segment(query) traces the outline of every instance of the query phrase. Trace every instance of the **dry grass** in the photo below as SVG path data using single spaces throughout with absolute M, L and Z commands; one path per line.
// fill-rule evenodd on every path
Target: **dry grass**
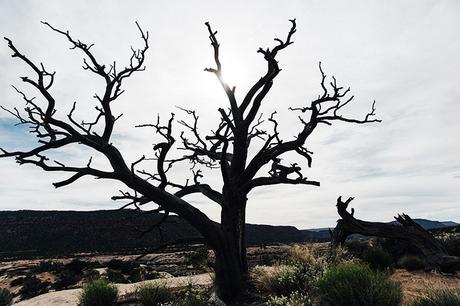
M 401 287 L 403 291 L 403 295 L 402 306 L 409 306 L 416 297 L 423 295 L 423 293 L 429 290 L 442 289 L 446 288 L 453 289 L 460 289 L 460 276 L 448 275 L 430 272 L 417 271 L 409 272 L 405 270 L 396 270 L 391 278 L 401 283 Z

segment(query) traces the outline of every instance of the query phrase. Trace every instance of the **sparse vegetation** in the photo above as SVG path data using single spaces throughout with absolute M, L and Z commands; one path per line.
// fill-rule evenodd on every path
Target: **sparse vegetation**
M 394 264 L 394 259 L 391 253 L 381 246 L 377 241 L 373 241 L 368 239 L 353 239 L 345 242 L 345 250 L 349 252 L 352 256 L 360 259 L 367 263 L 372 269 L 377 270 L 382 270 L 386 269 L 390 267 Z
M 326 262 L 323 258 L 316 256 L 306 248 L 298 246 L 294 246 L 286 265 L 278 265 L 269 270 L 265 270 L 253 271 L 253 274 L 257 274 L 256 281 L 258 291 L 271 297 L 268 301 L 274 305 L 285 305 L 280 303 L 288 302 L 293 303 L 293 301 L 302 297 L 309 297 L 314 284 L 318 278 L 322 275 L 326 266 Z
M 87 269 L 89 270 L 84 270 L 83 273 L 84 280 L 87 282 L 92 281 L 99 279 L 100 279 L 100 272 L 94 269 Z
M 171 303 L 166 305 L 171 306 L 205 306 L 210 304 L 206 303 L 203 294 L 194 288 L 193 284 L 189 282 L 178 291 L 175 300 Z
M 188 284 L 179 289 L 172 289 L 167 287 L 162 283 L 147 283 L 140 286 L 136 292 L 141 306 L 155 306 L 159 305 L 168 306 L 204 306 L 209 304 L 204 301 L 203 294 L 196 290 L 190 282 Z
M 301 292 L 293 292 L 287 296 L 273 296 L 269 298 L 266 305 L 269 306 L 308 306 L 312 305 L 312 301 L 310 297 L 306 294 Z
M 186 254 L 186 258 L 187 262 L 195 268 L 197 269 L 201 269 L 203 270 L 208 268 L 209 258 L 208 250 L 206 247 L 202 247 L 198 249 L 187 253 Z
M 71 270 L 62 270 L 57 276 L 56 280 L 52 286 L 57 290 L 61 290 L 66 289 L 77 284 L 81 279 L 82 275 Z
M 156 306 L 164 303 L 171 302 L 173 297 L 173 293 L 171 289 L 167 288 L 164 283 L 145 283 L 138 288 L 136 293 L 139 299 L 140 305 L 145 306 Z
M 382 306 L 395 306 L 400 304 L 401 298 L 401 289 L 399 284 L 389 279 L 388 274 L 377 271 L 373 271 L 367 266 L 358 263 L 350 262 L 343 262 L 327 271 L 317 284 L 320 301 L 320 305 L 346 306 L 351 305 Z
M 128 283 L 128 280 L 124 277 L 123 273 L 117 270 L 108 269 L 107 272 L 107 278 L 110 282 L 117 283 Z
M 80 296 L 80 306 L 105 306 L 116 305 L 118 295 L 118 291 L 116 287 L 112 284 L 105 280 L 100 279 L 90 282 L 84 285 L 82 292 Z
M 445 289 L 440 289 L 427 292 L 424 296 L 418 298 L 413 302 L 412 306 L 460 306 L 460 290 L 456 290 L 444 288 Z
M 258 270 L 257 274 L 259 274 L 257 277 L 257 286 L 258 290 L 262 293 L 270 294 L 276 296 L 286 296 L 293 292 L 300 290 L 304 288 L 303 282 L 301 280 L 304 276 L 301 270 L 293 266 L 287 265 L 280 265 L 265 271 L 263 270 Z
M 424 269 L 426 267 L 426 263 L 423 259 L 418 256 L 410 255 L 406 255 L 401 258 L 398 263 L 400 267 L 404 268 L 408 271 L 412 271 Z
M 23 299 L 31 298 L 32 297 L 48 292 L 50 283 L 45 281 L 41 281 L 41 280 L 34 276 L 30 276 L 32 277 L 27 277 L 24 281 L 20 290 L 19 289 L 19 293 Z
M 401 298 L 401 290 L 398 283 L 390 280 L 387 273 L 372 270 L 369 266 L 352 261 L 345 261 L 340 254 L 340 260 L 327 260 L 323 257 L 316 255 L 304 247 L 295 246 L 286 264 L 264 269 L 260 268 L 253 272 L 256 276 L 256 282 L 259 292 L 268 297 L 266 304 L 270 306 L 306 306 L 315 304 L 340 306 L 345 305 L 388 306 L 399 305 Z M 374 267 L 382 269 L 388 267 L 389 255 L 379 248 L 377 252 L 368 253 L 368 256 L 378 254 L 369 259 L 375 262 Z M 363 252 L 363 256 L 367 253 Z
M 62 263 L 59 263 L 48 260 L 49 261 L 41 261 L 38 265 L 31 268 L 31 272 L 34 273 L 48 272 L 57 271 L 61 270 L 63 266 Z
M 330 302 L 324 298 L 320 284 L 325 277 L 342 265 L 348 265 L 352 260 L 358 267 L 363 267 L 363 261 L 353 259 L 350 253 L 339 247 L 334 257 L 321 245 L 298 245 L 291 247 L 284 246 L 272 247 L 265 252 L 273 256 L 275 249 L 277 256 L 275 266 L 257 266 L 251 269 L 251 275 L 255 281 L 248 284 L 248 292 L 239 299 L 237 305 L 297 306 L 324 305 L 342 305 Z M 169 288 L 154 284 L 158 282 L 149 282 L 153 288 L 140 288 L 133 292 L 128 292 L 123 298 L 124 302 L 135 300 L 140 305 L 161 305 L 151 300 L 162 300 L 161 306 L 194 306 L 215 305 L 209 300 L 210 294 L 209 287 L 195 286 L 191 283 L 179 288 Z M 374 270 L 364 265 L 369 273 L 380 273 L 383 281 L 373 280 L 369 281 L 370 277 L 364 277 L 358 273 L 342 278 L 343 282 L 338 282 L 339 276 L 334 279 L 335 290 L 342 300 L 348 300 L 349 296 L 343 297 L 340 290 L 348 289 L 349 294 L 356 300 L 364 299 L 365 302 L 355 305 L 376 305 L 368 301 L 389 295 L 395 296 L 393 288 L 387 285 L 388 274 Z M 388 271 L 397 273 L 391 278 L 400 280 L 406 291 L 404 300 L 409 302 L 413 299 L 411 294 L 407 297 L 407 292 L 415 292 L 424 288 L 425 279 L 429 279 L 432 283 L 446 282 L 446 286 L 457 288 L 454 277 L 440 274 L 418 273 L 412 274 L 405 271 Z M 123 257 L 125 263 L 115 262 L 115 266 L 120 270 L 112 270 L 132 282 L 147 278 L 147 274 L 151 272 L 153 278 L 157 278 L 164 275 L 168 278 L 168 273 L 154 271 L 159 268 L 156 263 L 145 261 L 136 268 L 126 273 L 121 272 L 121 266 L 136 266 L 128 264 L 128 257 Z M 98 270 L 91 269 L 84 269 L 82 274 L 73 274 L 68 270 L 52 273 L 55 275 L 54 282 L 59 284 L 69 272 L 69 280 L 77 276 L 77 284 L 65 287 L 54 284 L 50 287 L 59 291 L 65 288 L 75 288 L 86 282 L 93 283 L 92 277 L 100 277 Z M 30 275 L 25 277 L 21 276 L 15 276 L 9 279 L 12 292 L 17 292 L 19 286 L 24 282 L 29 283 L 24 290 L 31 291 Z M 436 303 L 441 305 L 441 298 L 445 300 L 451 299 L 450 294 L 439 298 L 432 292 L 424 294 L 420 299 L 425 303 L 436 298 Z M 184 251 L 179 251 L 174 255 L 166 253 L 168 260 L 174 259 L 174 263 L 180 264 L 184 262 Z M 256 248 L 251 254 L 250 262 L 257 262 L 265 248 Z M 49 273 L 36 275 L 37 280 L 42 280 L 49 277 Z M 29 272 L 28 268 L 17 269 L 16 275 L 22 271 L 23 275 Z M 26 299 L 42 293 L 35 293 L 21 298 Z M 416 285 L 406 286 L 408 282 L 415 282 Z M 179 275 L 184 275 L 188 271 L 184 269 Z M 105 267 L 107 262 L 103 262 L 100 267 Z M 44 293 L 50 288 L 46 285 Z M 367 251 L 363 251 L 363 258 Z M 107 280 L 104 271 L 103 277 Z M 390 303 L 383 306 L 393 305 Z
M 12 296 L 9 290 L 4 288 L 0 288 L 0 306 L 6 306 L 10 305 L 10 304 L 12 300 Z
M 82 274 L 83 270 L 91 265 L 89 264 L 91 263 L 78 259 L 74 259 L 65 265 L 65 269 L 74 273 L 75 274 Z

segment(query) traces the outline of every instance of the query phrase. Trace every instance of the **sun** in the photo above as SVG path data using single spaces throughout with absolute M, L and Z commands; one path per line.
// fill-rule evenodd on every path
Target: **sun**
M 231 87 L 236 86 L 237 90 L 247 87 L 251 82 L 255 76 L 253 71 L 251 71 L 249 63 L 247 63 L 240 61 L 226 61 L 222 66 L 221 75 L 222 73 L 222 79 Z
M 230 87 L 235 86 L 236 86 L 239 81 L 240 83 L 241 77 L 242 79 L 243 74 L 240 69 L 236 66 L 235 65 L 227 64 L 226 67 L 222 67 L 222 78 Z

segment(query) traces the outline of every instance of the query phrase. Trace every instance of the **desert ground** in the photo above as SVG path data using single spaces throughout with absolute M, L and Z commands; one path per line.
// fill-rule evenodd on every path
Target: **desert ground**
M 85 263 L 89 267 L 94 266 L 93 270 L 103 277 L 107 277 L 116 283 L 120 295 L 119 304 L 134 305 L 131 297 L 142 284 L 149 283 L 160 283 L 172 288 L 177 288 L 190 284 L 202 290 L 209 290 L 212 286 L 213 274 L 203 261 L 204 257 L 196 256 L 203 254 L 199 245 L 185 250 L 178 250 L 147 255 L 136 261 L 137 255 L 113 255 L 79 254 L 74 257 L 60 258 L 47 258 L 23 260 L 6 260 L 0 263 L 0 287 L 9 289 L 14 294 L 13 305 L 24 306 L 35 306 L 48 305 L 52 306 L 69 305 L 78 305 L 82 285 L 85 280 L 84 278 L 69 282 L 57 290 L 55 285 L 63 277 L 52 268 L 46 269 L 47 265 L 52 262 L 58 267 L 72 267 L 72 265 Z M 391 270 L 391 278 L 399 282 L 403 291 L 402 305 L 410 305 L 415 298 L 427 290 L 435 288 L 445 288 L 460 289 L 460 275 L 445 274 L 431 271 L 408 271 L 404 269 L 397 268 Z M 248 251 L 250 265 L 265 269 L 269 269 L 281 263 L 289 256 L 292 245 L 273 245 L 260 247 L 250 247 Z M 48 285 L 47 292 L 29 298 L 21 297 L 23 283 L 16 281 L 27 276 L 36 276 L 35 277 Z M 325 254 L 329 249 L 329 243 L 316 243 L 306 246 L 313 251 Z M 145 278 L 132 278 L 138 268 L 143 269 Z M 130 270 L 123 266 L 113 267 L 117 263 L 134 263 Z M 114 276 L 113 270 L 124 271 Z M 212 256 L 210 252 L 204 256 Z M 116 277 L 122 279 L 117 281 Z

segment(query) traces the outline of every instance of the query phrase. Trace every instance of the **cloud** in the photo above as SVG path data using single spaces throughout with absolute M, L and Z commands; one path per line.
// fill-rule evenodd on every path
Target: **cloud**
M 150 31 L 151 45 L 146 63 L 147 70 L 134 76 L 125 85 L 126 92 L 114 106 L 115 113 L 124 115 L 117 124 L 113 140 L 130 162 L 151 151 L 155 138 L 151 130 L 134 128 L 135 124 L 153 121 L 159 113 L 165 121 L 171 112 L 177 112 L 176 105 L 196 109 L 200 116 L 200 130 L 208 131 L 218 119 L 217 107 L 226 107 L 225 95 L 212 75 L 202 71 L 212 64 L 212 54 L 203 22 L 209 20 L 219 31 L 223 67 L 232 67 L 231 75 L 241 73 L 236 82 L 238 98 L 261 76 L 266 64 L 256 50 L 273 44 L 273 36 L 283 36 L 289 25 L 287 19 L 297 17 L 298 29 L 293 44 L 280 57 L 281 72 L 263 106 L 264 114 L 277 109 L 282 136 L 292 140 L 301 125 L 287 107 L 304 105 L 320 93 L 318 65 L 320 59 L 327 74 L 336 76 L 339 83 L 351 87 L 356 102 L 345 112 L 351 116 L 363 116 L 376 98 L 378 116 L 384 120 L 381 124 L 361 126 L 341 124 L 319 128 L 306 145 L 314 152 L 313 167 L 305 172 L 309 178 L 321 181 L 322 187 L 298 186 L 277 186 L 252 191 L 248 208 L 248 221 L 255 223 L 288 224 L 304 227 L 332 225 L 337 218 L 334 205 L 337 195 L 356 196 L 355 205 L 358 216 L 373 220 L 390 220 L 396 213 L 404 211 L 416 217 L 460 221 L 460 200 L 459 189 L 460 164 L 458 160 L 460 123 L 458 119 L 460 91 L 458 84 L 460 11 L 458 1 L 418 1 L 417 6 L 401 1 L 370 2 L 356 1 L 292 1 L 286 6 L 274 1 L 180 2 L 137 1 L 136 6 L 124 1 L 82 1 L 69 3 L 53 0 L 44 3 L 34 1 L 0 3 L 0 27 L 24 52 L 57 72 L 53 93 L 58 101 L 58 116 L 64 119 L 74 100 L 78 102 L 76 117 L 87 120 L 94 117 L 94 93 L 101 91 L 102 82 L 81 68 L 83 55 L 71 49 L 64 39 L 39 24 L 42 19 L 71 32 L 75 37 L 94 44 L 93 51 L 105 62 L 127 63 L 131 45 L 136 46 L 140 43 L 134 20 Z M 0 160 L 0 209 L 86 209 L 115 207 L 108 197 L 120 187 L 113 183 L 87 179 L 61 190 L 54 190 L 49 183 L 62 177 L 27 167 L 19 167 L 10 160 Z M 39 96 L 19 81 L 18 76 L 31 74 L 3 45 L 0 49 L 0 80 L 1 104 L 7 107 L 21 106 L 22 102 L 9 84 L 19 86 L 32 96 Z M 28 148 L 33 144 L 25 128 L 11 128 L 7 114 L 0 111 L 0 145 L 9 148 Z M 57 153 L 53 156 L 71 163 L 84 164 L 93 153 L 75 146 Z M 197 206 L 218 219 L 218 209 L 201 198 L 190 198 Z M 189 173 L 187 164 L 175 170 L 177 180 L 184 182 Z M 219 188 L 218 173 L 210 176 L 210 182 Z M 96 164 L 105 167 L 103 158 L 95 156 Z

